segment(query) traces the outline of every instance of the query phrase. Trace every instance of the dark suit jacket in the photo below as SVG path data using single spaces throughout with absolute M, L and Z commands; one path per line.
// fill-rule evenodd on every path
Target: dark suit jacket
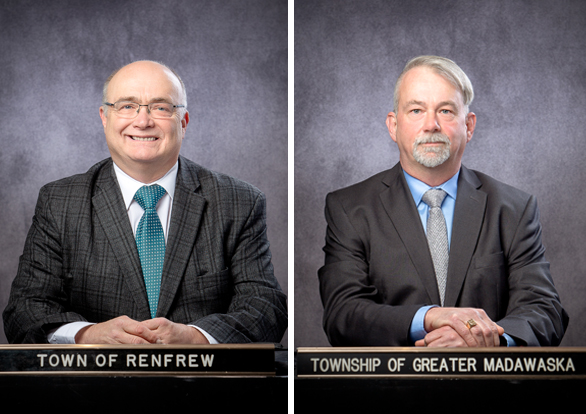
M 107 159 L 93 166 L 87 173 L 74 176 L 46 185 L 41 189 L 32 224 L 12 287 L 8 305 L 3 314 L 7 338 L 11 343 L 46 342 L 46 334 L 56 326 L 75 321 L 101 322 L 122 315 L 138 320 L 150 319 L 145 288 L 135 241 L 111 159 Z M 175 322 L 198 325 L 222 343 L 279 342 L 287 326 L 286 299 L 274 275 L 266 232 L 264 195 L 253 186 L 224 175 L 212 172 L 180 156 L 157 314 Z
M 324 306 L 324 327 L 332 346 L 412 345 L 407 336 L 414 314 L 423 305 L 440 303 L 432 261 L 423 227 L 401 168 L 398 163 L 394 168 L 374 176 L 361 183 L 328 194 L 326 202 L 327 232 L 325 250 L 325 264 L 319 271 L 321 295 Z M 480 307 L 522 345 L 559 345 L 569 320 L 560 303 L 549 270 L 549 263 L 545 260 L 536 200 L 531 196 L 482 174 L 462 167 L 459 178 L 452 233 L 445 303 L 447 307 Z

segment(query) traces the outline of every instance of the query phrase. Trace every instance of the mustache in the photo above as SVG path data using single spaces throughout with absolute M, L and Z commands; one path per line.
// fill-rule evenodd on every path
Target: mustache
M 443 143 L 449 146 L 450 146 L 451 143 L 447 135 L 440 133 L 434 133 L 432 134 L 428 134 L 421 136 L 416 139 L 414 143 L 414 147 L 415 147 L 421 144 L 432 143 Z

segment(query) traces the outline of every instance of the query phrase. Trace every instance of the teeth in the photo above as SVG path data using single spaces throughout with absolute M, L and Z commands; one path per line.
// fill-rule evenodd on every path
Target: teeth
M 130 137 L 134 140 L 141 141 L 153 141 L 157 139 L 154 137 L 141 137 L 134 136 Z

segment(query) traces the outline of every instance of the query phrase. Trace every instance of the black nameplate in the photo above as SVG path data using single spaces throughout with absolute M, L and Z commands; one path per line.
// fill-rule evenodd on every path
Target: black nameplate
M 275 375 L 275 349 L 273 344 L 256 344 L 254 345 L 170 346 L 108 346 L 58 345 L 54 346 L 4 345 L 0 346 L 0 374 L 61 373 L 149 374 L 198 375 Z
M 427 348 L 299 348 L 297 352 L 296 363 L 298 377 L 455 377 L 530 377 L 569 378 L 586 377 L 586 348 L 503 348 L 471 350 L 456 349 L 442 350 L 434 350 Z

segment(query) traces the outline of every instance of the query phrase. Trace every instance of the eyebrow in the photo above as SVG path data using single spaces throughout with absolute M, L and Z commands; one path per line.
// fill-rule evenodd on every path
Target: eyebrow
M 417 106 L 426 106 L 423 102 L 415 100 L 411 100 L 411 101 L 406 102 L 403 107 L 404 109 L 410 106 L 416 105 Z
M 421 101 L 416 100 L 413 100 L 406 102 L 403 108 L 407 108 L 414 105 L 416 106 L 420 106 L 427 107 L 427 106 L 428 105 Z M 453 101 L 449 100 L 447 101 L 443 101 L 438 104 L 437 107 L 449 106 L 455 110 L 457 107 L 456 103 Z
M 135 102 L 139 103 L 139 98 L 138 98 L 134 96 L 128 96 L 126 97 L 120 97 L 120 98 L 116 100 L 116 102 L 125 101 Z M 149 103 L 163 102 L 170 103 L 170 100 L 166 98 L 154 98 L 149 101 Z

